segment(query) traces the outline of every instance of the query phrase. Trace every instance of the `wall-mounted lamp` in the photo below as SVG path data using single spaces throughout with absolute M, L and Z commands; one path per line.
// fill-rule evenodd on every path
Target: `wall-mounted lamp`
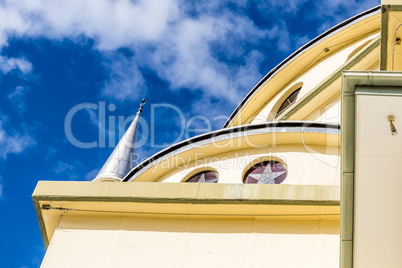
M 395 126 L 393 122 L 395 121 L 395 116 L 391 115 L 388 116 L 388 120 L 390 124 L 391 135 L 392 134 L 394 136 L 398 134 L 398 133 Z

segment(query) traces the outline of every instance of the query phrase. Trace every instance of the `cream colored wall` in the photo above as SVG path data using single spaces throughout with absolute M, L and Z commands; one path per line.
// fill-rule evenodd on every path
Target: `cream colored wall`
M 336 123 L 340 124 L 341 110 L 341 96 L 339 91 L 339 94 L 334 97 L 324 104 L 322 106 L 307 117 L 304 119 L 307 121 L 325 122 L 332 123 Z M 379 65 L 378 63 L 372 67 L 371 70 L 378 71 L 379 69 Z
M 330 123 L 335 123 L 340 124 L 341 110 L 340 94 L 339 94 L 326 105 L 322 108 L 318 109 L 306 118 L 307 121 L 325 122 Z
M 249 149 L 221 154 L 199 160 L 191 163 L 187 166 L 180 166 L 161 177 L 157 181 L 166 182 L 178 182 L 185 181 L 198 172 L 205 170 L 213 170 L 219 173 L 219 183 L 243 183 L 243 178 L 247 170 L 251 167 L 250 163 L 257 163 L 266 160 L 275 160 L 280 161 L 286 164 L 288 169 L 288 176 L 282 184 L 317 185 L 339 185 L 340 172 L 339 167 L 339 147 L 334 147 L 299 145 L 282 145 L 275 147 L 268 147 L 260 149 Z
M 272 98 L 255 118 L 252 122 L 252 124 L 256 124 L 274 120 L 275 115 L 279 107 L 288 96 L 301 85 L 303 85 L 297 99 L 301 98 L 308 93 L 315 87 L 333 73 L 337 69 L 343 65 L 346 61 L 366 44 L 379 35 L 378 33 L 370 36 L 343 49 L 319 63 L 312 66 L 308 66 L 309 70 L 301 76 L 295 79 L 293 77 L 289 77 L 289 84 L 281 90 L 274 98 Z M 329 104 L 329 107 L 322 108 L 318 117 L 317 114 L 311 116 L 315 119 L 311 121 L 332 122 L 340 122 L 339 107 L 339 103 L 332 110 L 333 104 Z
M 339 221 L 302 219 L 292 221 L 284 219 L 277 220 L 267 217 L 259 217 L 255 218 L 243 217 L 208 218 L 202 217 L 130 217 L 126 216 L 112 217 L 90 217 L 70 216 L 66 215 L 62 217 L 59 225 L 53 237 L 42 264 L 43 268 L 78 267 L 225 267 L 262 267 L 335 268 L 339 267 Z
M 402 1 L 400 0 L 382 0 L 381 3 L 381 5 L 402 5 Z
M 112 216 L 135 215 L 216 215 L 220 217 L 227 214 L 246 215 L 257 217 L 262 217 L 268 214 L 277 219 L 286 215 L 286 220 L 297 220 L 303 215 L 303 219 L 314 220 L 322 219 L 339 221 L 340 212 L 339 207 L 340 187 L 336 185 L 285 185 L 245 184 L 193 183 L 169 183 L 147 182 L 126 183 L 106 182 L 39 181 L 32 196 L 44 241 L 47 248 L 62 216 Z
M 402 223 L 402 214 L 401 210 L 402 198 L 401 192 L 402 184 L 401 176 L 402 172 L 402 131 L 402 96 L 357 95 L 356 106 L 356 162 L 355 215 L 354 260 L 356 268 L 387 267 L 400 267 L 402 263 L 401 247 L 402 235 L 401 229 Z M 389 123 L 387 119 L 390 114 L 396 116 L 395 125 L 399 134 L 394 136 L 391 135 Z
M 402 71 L 402 45 L 397 45 L 394 39 L 399 37 L 400 39 L 402 31 L 401 27 L 402 13 L 401 11 L 393 11 L 388 13 L 388 23 L 387 28 L 388 26 L 387 43 L 387 70 L 394 71 Z M 394 1 L 399 3 L 400 6 L 402 1 Z

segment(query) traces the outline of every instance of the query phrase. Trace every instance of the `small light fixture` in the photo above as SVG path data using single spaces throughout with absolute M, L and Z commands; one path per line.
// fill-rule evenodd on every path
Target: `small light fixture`
M 395 45 L 401 45 L 401 38 L 397 37 L 395 40 Z
M 395 116 L 391 115 L 388 116 L 388 120 L 390 124 L 391 135 L 392 134 L 394 136 L 398 134 L 398 133 L 395 126 L 393 122 L 395 121 Z
M 41 208 L 43 210 L 50 210 L 51 208 L 52 207 L 48 204 L 43 204 Z

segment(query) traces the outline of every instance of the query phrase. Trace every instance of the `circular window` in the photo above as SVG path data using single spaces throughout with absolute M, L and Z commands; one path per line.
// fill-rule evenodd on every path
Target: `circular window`
M 216 172 L 212 171 L 204 171 L 199 173 L 198 173 L 190 178 L 187 182 L 191 182 L 206 183 L 217 183 L 218 181 L 218 175 Z
M 246 174 L 244 181 L 244 183 L 251 184 L 280 184 L 286 179 L 287 175 L 287 169 L 285 165 L 277 161 L 265 161 L 260 163 L 259 163 L 252 167 Z

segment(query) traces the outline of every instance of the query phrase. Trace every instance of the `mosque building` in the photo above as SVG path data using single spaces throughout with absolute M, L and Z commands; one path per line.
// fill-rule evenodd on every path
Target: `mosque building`
M 402 211 L 398 208 L 402 201 L 402 132 L 402 87 L 402 0 L 383 0 L 381 5 L 350 18 L 320 35 L 296 51 L 268 73 L 244 98 L 228 119 L 223 128 L 179 142 L 161 151 L 134 167 L 130 166 L 130 157 L 134 152 L 143 101 L 134 120 L 96 177 L 92 182 L 39 181 L 33 194 L 33 198 L 43 238 L 47 251 L 41 267 L 294 267 L 301 268 L 402 267 L 402 230 Z

